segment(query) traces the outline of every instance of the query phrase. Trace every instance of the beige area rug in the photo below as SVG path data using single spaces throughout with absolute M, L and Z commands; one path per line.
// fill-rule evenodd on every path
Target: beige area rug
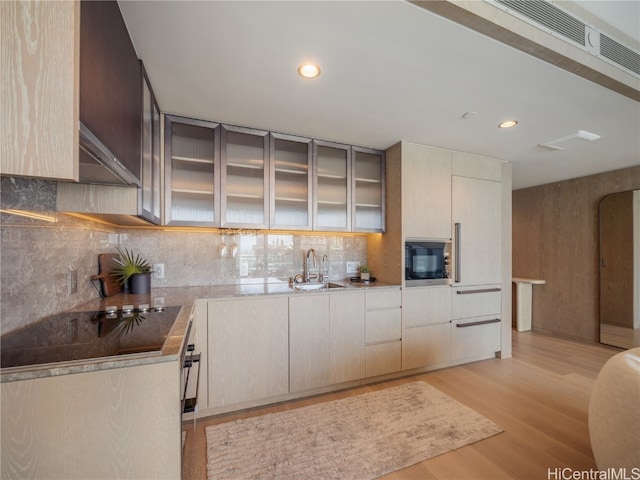
M 208 466 L 208 480 L 245 479 L 273 479 L 318 480 L 323 479 L 356 480 L 372 479 L 500 433 L 502 428 L 421 380 L 396 387 L 291 410 L 228 422 L 206 428 Z

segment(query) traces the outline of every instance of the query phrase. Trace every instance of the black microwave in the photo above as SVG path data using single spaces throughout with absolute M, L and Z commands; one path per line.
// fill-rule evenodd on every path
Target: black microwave
M 450 267 L 451 242 L 447 241 L 435 241 L 405 240 L 405 286 L 440 285 L 451 284 Z

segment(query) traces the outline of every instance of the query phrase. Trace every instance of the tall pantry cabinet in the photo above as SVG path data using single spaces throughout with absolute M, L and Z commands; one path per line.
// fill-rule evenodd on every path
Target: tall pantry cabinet
M 402 319 L 402 370 L 427 369 L 492 357 L 496 352 L 503 358 L 511 355 L 511 165 L 492 159 L 404 142 L 400 142 L 386 151 L 387 211 L 402 213 L 387 218 L 386 235 L 370 237 L 368 241 L 368 260 L 380 281 L 403 284 Z M 404 280 L 404 243 L 407 238 L 452 242 L 451 272 L 453 277 L 451 286 L 408 287 Z

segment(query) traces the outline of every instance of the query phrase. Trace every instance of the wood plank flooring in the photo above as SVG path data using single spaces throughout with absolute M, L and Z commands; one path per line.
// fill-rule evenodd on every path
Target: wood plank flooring
M 531 332 L 518 332 L 513 330 L 513 357 L 505 360 L 493 359 L 323 395 L 201 420 L 196 423 L 195 434 L 188 437 L 185 447 L 185 479 L 206 480 L 206 443 L 204 430 L 206 426 L 236 419 L 289 409 L 390 387 L 417 380 L 423 380 L 490 419 L 502 427 L 506 432 L 382 477 L 386 480 L 431 479 L 459 480 L 466 479 L 548 479 L 548 469 L 569 468 L 582 471 L 596 468 L 590 445 L 587 416 L 590 393 L 598 373 L 606 361 L 621 350 L 613 347 L 581 343 Z

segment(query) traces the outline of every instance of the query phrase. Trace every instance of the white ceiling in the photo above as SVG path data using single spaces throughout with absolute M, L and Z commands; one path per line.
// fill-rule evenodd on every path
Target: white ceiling
M 234 1 L 187 2 L 183 1 L 125 1 L 119 3 L 137 51 L 144 63 L 163 112 L 381 149 L 402 140 L 493 157 L 513 162 L 513 189 L 595 174 L 640 164 L 640 103 L 403 1 L 384 1 L 256 2 Z M 556 152 L 538 145 L 573 133 L 581 129 L 601 135 L 599 140 Z M 310 60 L 320 63 L 323 75 L 314 80 L 304 80 L 295 73 L 298 64 Z M 515 117 L 520 125 L 510 130 L 497 129 L 498 122 Z M 595 2 L 619 5 L 625 13 L 624 1 Z M 478 112 L 472 119 L 461 118 L 469 110 Z M 618 27 L 625 32 L 634 28 L 622 24 Z

